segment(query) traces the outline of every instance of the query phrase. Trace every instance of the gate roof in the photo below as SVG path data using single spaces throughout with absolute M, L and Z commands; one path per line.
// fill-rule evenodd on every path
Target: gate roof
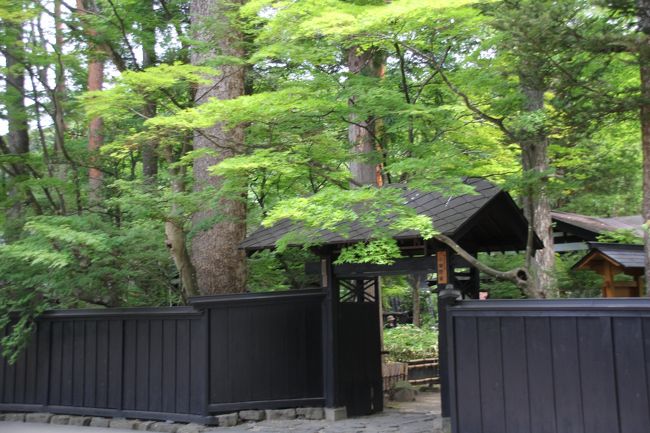
M 418 214 L 430 217 L 436 230 L 450 237 L 470 251 L 503 251 L 522 250 L 526 249 L 527 223 L 522 211 L 507 192 L 494 184 L 482 178 L 468 178 L 463 182 L 475 188 L 475 194 L 447 195 L 437 192 L 425 192 L 404 188 L 403 194 L 407 205 L 414 209 Z M 270 227 L 258 229 L 248 236 L 239 246 L 249 252 L 273 248 L 282 237 L 301 229 L 300 224 L 289 220 L 284 220 Z M 328 230 L 314 230 L 310 235 L 310 243 L 317 243 L 322 246 L 351 244 L 371 240 L 373 231 L 359 223 L 352 223 L 346 235 Z M 419 233 L 413 230 L 406 230 L 394 236 L 399 242 L 423 241 Z M 542 247 L 541 241 L 535 236 L 537 249 Z

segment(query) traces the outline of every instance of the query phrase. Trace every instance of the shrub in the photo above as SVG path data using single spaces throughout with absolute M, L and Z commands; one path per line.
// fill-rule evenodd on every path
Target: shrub
M 402 325 L 397 327 L 384 330 L 384 350 L 389 352 L 387 360 L 399 362 L 406 362 L 411 360 L 435 357 L 437 353 L 438 336 L 435 330 L 424 328 L 419 328 L 412 325 Z

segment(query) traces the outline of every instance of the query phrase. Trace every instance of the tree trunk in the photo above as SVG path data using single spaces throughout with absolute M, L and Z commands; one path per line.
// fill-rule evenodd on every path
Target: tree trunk
M 150 18 L 143 23 L 143 54 L 142 67 L 147 68 L 156 65 L 156 54 L 155 50 L 156 40 L 156 26 L 151 24 Z M 153 142 L 143 143 L 141 150 L 143 170 L 143 175 L 146 183 L 155 181 L 158 171 L 158 157 L 156 149 L 156 143 Z M 144 108 L 144 116 L 150 118 L 156 116 L 156 104 L 148 101 Z M 154 6 L 152 0 L 147 3 L 151 10 L 150 13 L 153 13 Z
M 103 180 L 102 171 L 97 167 L 99 163 L 98 158 L 99 151 L 103 143 L 103 119 L 100 117 L 96 117 L 90 120 L 88 135 L 88 150 L 91 156 L 91 165 L 89 169 L 89 204 L 91 208 L 97 206 L 101 200 L 101 191 Z M 95 60 L 89 60 L 88 73 L 88 91 L 97 91 L 102 89 L 103 81 L 104 66 L 103 61 Z
M 188 250 L 187 237 L 179 208 L 174 204 L 171 209 L 170 214 L 165 224 L 166 243 L 179 274 L 181 283 L 182 293 L 186 299 L 199 294 L 196 278 L 196 273 Z M 176 168 L 174 164 L 176 161 L 173 155 L 173 148 L 167 147 L 165 152 L 171 180 L 171 188 L 173 193 L 181 193 L 185 191 L 185 168 Z M 181 154 L 185 154 L 190 145 L 187 145 Z
M 99 151 L 103 143 L 103 120 L 100 116 L 90 120 L 88 135 L 88 143 L 87 148 L 90 154 L 89 183 L 89 207 L 92 208 L 98 206 L 101 200 L 101 190 L 103 182 L 102 172 L 98 168 L 99 163 L 98 158 Z M 102 58 L 102 54 L 98 48 L 91 40 L 97 36 L 97 30 L 87 25 L 84 29 L 85 33 L 90 36 L 89 48 L 90 54 L 88 61 L 87 91 L 99 91 L 103 88 L 104 70 L 104 62 Z M 82 17 L 88 14 L 89 12 L 96 13 L 98 8 L 93 0 L 89 0 L 87 6 L 83 0 L 77 0 L 77 8 Z
M 196 271 L 199 290 L 203 294 L 234 293 L 245 291 L 246 273 L 246 257 L 244 251 L 239 249 L 239 245 L 246 235 L 246 208 L 245 190 L 242 190 L 241 197 L 223 197 L 219 199 L 218 209 L 204 209 L 193 216 L 193 224 L 198 228 L 207 221 L 216 220 L 209 229 L 201 230 L 192 239 L 191 257 Z M 194 39 L 213 49 L 207 53 L 201 46 L 192 52 L 191 61 L 193 65 L 201 65 L 217 56 L 244 57 L 243 38 L 233 21 L 233 17 L 244 0 L 192 0 L 191 13 Z M 194 139 L 194 150 L 210 149 L 217 152 L 218 156 L 202 156 L 194 162 L 195 190 L 199 191 L 208 185 L 218 190 L 225 180 L 209 173 L 209 168 L 228 158 L 243 152 L 244 138 L 244 126 L 226 129 L 223 124 L 216 124 L 212 127 L 196 132 Z M 242 65 L 224 65 L 219 67 L 221 74 L 212 82 L 198 86 L 194 102 L 199 105 L 211 98 L 232 99 L 244 95 L 245 75 Z
M 378 144 L 376 138 L 376 119 L 372 115 L 362 120 L 357 114 L 350 114 L 349 118 L 348 137 L 355 158 L 350 164 L 350 171 L 354 185 L 370 185 L 383 186 L 383 180 L 379 154 L 376 150 Z M 384 72 L 383 56 L 373 49 L 362 51 L 357 47 L 353 47 L 348 50 L 348 66 L 350 73 L 363 75 L 371 77 L 382 77 Z M 353 97 L 349 99 L 349 104 L 353 109 L 357 98 Z
M 643 219 L 646 223 L 650 223 L 650 0 L 637 0 L 637 8 L 639 23 L 639 27 L 644 36 L 639 48 L 639 56 L 641 87 L 641 99 L 640 115 L 643 162 L 643 192 L 642 211 Z M 650 297 L 650 233 L 646 229 L 644 238 L 645 252 L 645 274 L 646 292 Z
M 528 241 L 527 262 L 532 280 L 529 284 L 528 295 L 537 298 L 547 298 L 555 292 L 555 280 L 553 275 L 555 264 L 555 258 L 552 228 L 551 209 L 547 189 L 547 178 L 545 172 L 549 169 L 548 148 L 549 141 L 546 130 L 542 127 L 530 132 L 520 133 L 522 137 L 519 143 L 522 151 L 522 167 L 525 174 L 535 176 L 537 180 L 528 183 L 524 197 L 524 212 L 532 228 L 544 244 L 543 249 L 534 252 L 533 245 L 534 237 L 531 231 Z M 540 68 L 538 62 L 533 60 L 529 62 L 523 60 L 520 75 L 520 87 L 525 98 L 523 110 L 528 113 L 542 113 L 544 109 L 544 95 L 546 88 L 543 77 L 539 74 Z
M 411 286 L 412 296 L 412 321 L 413 325 L 417 327 L 421 327 L 421 316 L 420 314 L 421 306 L 420 287 L 424 276 L 421 274 L 412 274 L 407 277 L 408 282 Z
M 7 143 L 9 153 L 17 155 L 23 155 L 28 153 L 30 147 L 28 121 L 24 98 L 25 90 L 25 70 L 23 62 L 24 53 L 20 43 L 7 47 L 4 51 L 6 66 L 6 86 L 5 93 L 8 130 Z M 10 242 L 19 238 L 24 224 L 24 208 L 23 203 L 25 199 L 16 184 L 25 170 L 22 164 L 18 163 L 13 165 L 15 174 L 8 192 L 12 205 L 7 209 L 4 233 L 5 242 Z M 18 24 L 6 23 L 6 33 L 15 36 L 15 40 L 19 41 L 23 39 L 22 28 Z
M 55 0 L 54 5 L 55 27 L 55 48 L 57 59 L 55 70 L 55 85 L 53 101 L 55 133 L 54 148 L 55 160 L 57 160 L 57 177 L 65 179 L 65 171 L 63 165 L 59 162 L 63 152 L 66 124 L 65 126 L 64 113 L 62 104 L 65 93 L 65 78 L 62 60 L 64 40 L 63 33 L 63 22 L 61 14 L 61 0 Z

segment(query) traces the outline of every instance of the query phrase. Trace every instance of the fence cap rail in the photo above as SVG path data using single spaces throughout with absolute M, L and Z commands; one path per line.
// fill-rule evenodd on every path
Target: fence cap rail
M 292 290 L 277 292 L 249 293 L 231 294 L 192 297 L 188 301 L 189 304 L 198 308 L 229 303 L 258 301 L 262 302 L 267 301 L 288 300 L 324 297 L 326 293 L 320 289 L 301 289 L 299 290 Z
M 72 318 L 86 318 L 91 319 L 112 317 L 119 318 L 165 316 L 165 317 L 178 315 L 185 316 L 201 315 L 201 312 L 190 306 L 178 306 L 174 307 L 143 307 L 121 308 L 100 308 L 78 309 L 48 310 L 38 317 L 44 319 L 55 319 L 59 318 L 63 319 Z
M 623 310 L 650 311 L 650 298 L 582 298 L 580 299 L 536 299 L 514 300 L 466 300 L 460 301 L 453 306 L 449 307 L 451 312 L 467 311 L 471 310 L 484 311 L 540 311 L 585 310 L 600 311 Z

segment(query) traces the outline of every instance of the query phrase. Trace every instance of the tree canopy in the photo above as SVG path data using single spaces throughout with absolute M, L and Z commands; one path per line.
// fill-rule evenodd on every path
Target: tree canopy
M 275 251 L 244 258 L 235 242 L 257 226 L 289 218 L 311 227 L 338 229 L 353 220 L 374 227 L 376 240 L 343 252 L 340 261 L 390 262 L 399 253 L 390 236 L 405 228 L 419 230 L 425 239 L 439 234 L 429 219 L 413 214 L 387 184 L 401 183 L 424 190 L 471 194 L 461 180 L 467 176 L 482 176 L 512 192 L 546 245 L 546 253 L 528 254 L 523 263 L 535 280 L 529 296 L 558 296 L 554 259 L 549 210 L 558 209 L 600 216 L 637 214 L 650 207 L 650 198 L 643 199 L 644 179 L 644 124 L 650 141 L 650 119 L 644 118 L 650 92 L 644 93 L 643 57 L 650 34 L 643 21 L 644 2 L 587 0 L 548 1 L 374 0 L 78 0 L 75 5 L 59 0 L 13 0 L 0 5 L 0 209 L 0 316 L 19 310 L 27 319 L 48 308 L 83 306 L 176 305 L 195 293 L 212 293 L 230 285 L 237 291 L 288 288 L 308 283 L 296 266 L 312 253 L 287 249 L 288 239 Z M 229 265 L 212 273 L 240 277 L 218 282 L 204 272 L 227 260 Z M 380 224 L 387 211 L 397 216 L 392 227 Z M 212 255 L 206 245 L 220 245 Z

